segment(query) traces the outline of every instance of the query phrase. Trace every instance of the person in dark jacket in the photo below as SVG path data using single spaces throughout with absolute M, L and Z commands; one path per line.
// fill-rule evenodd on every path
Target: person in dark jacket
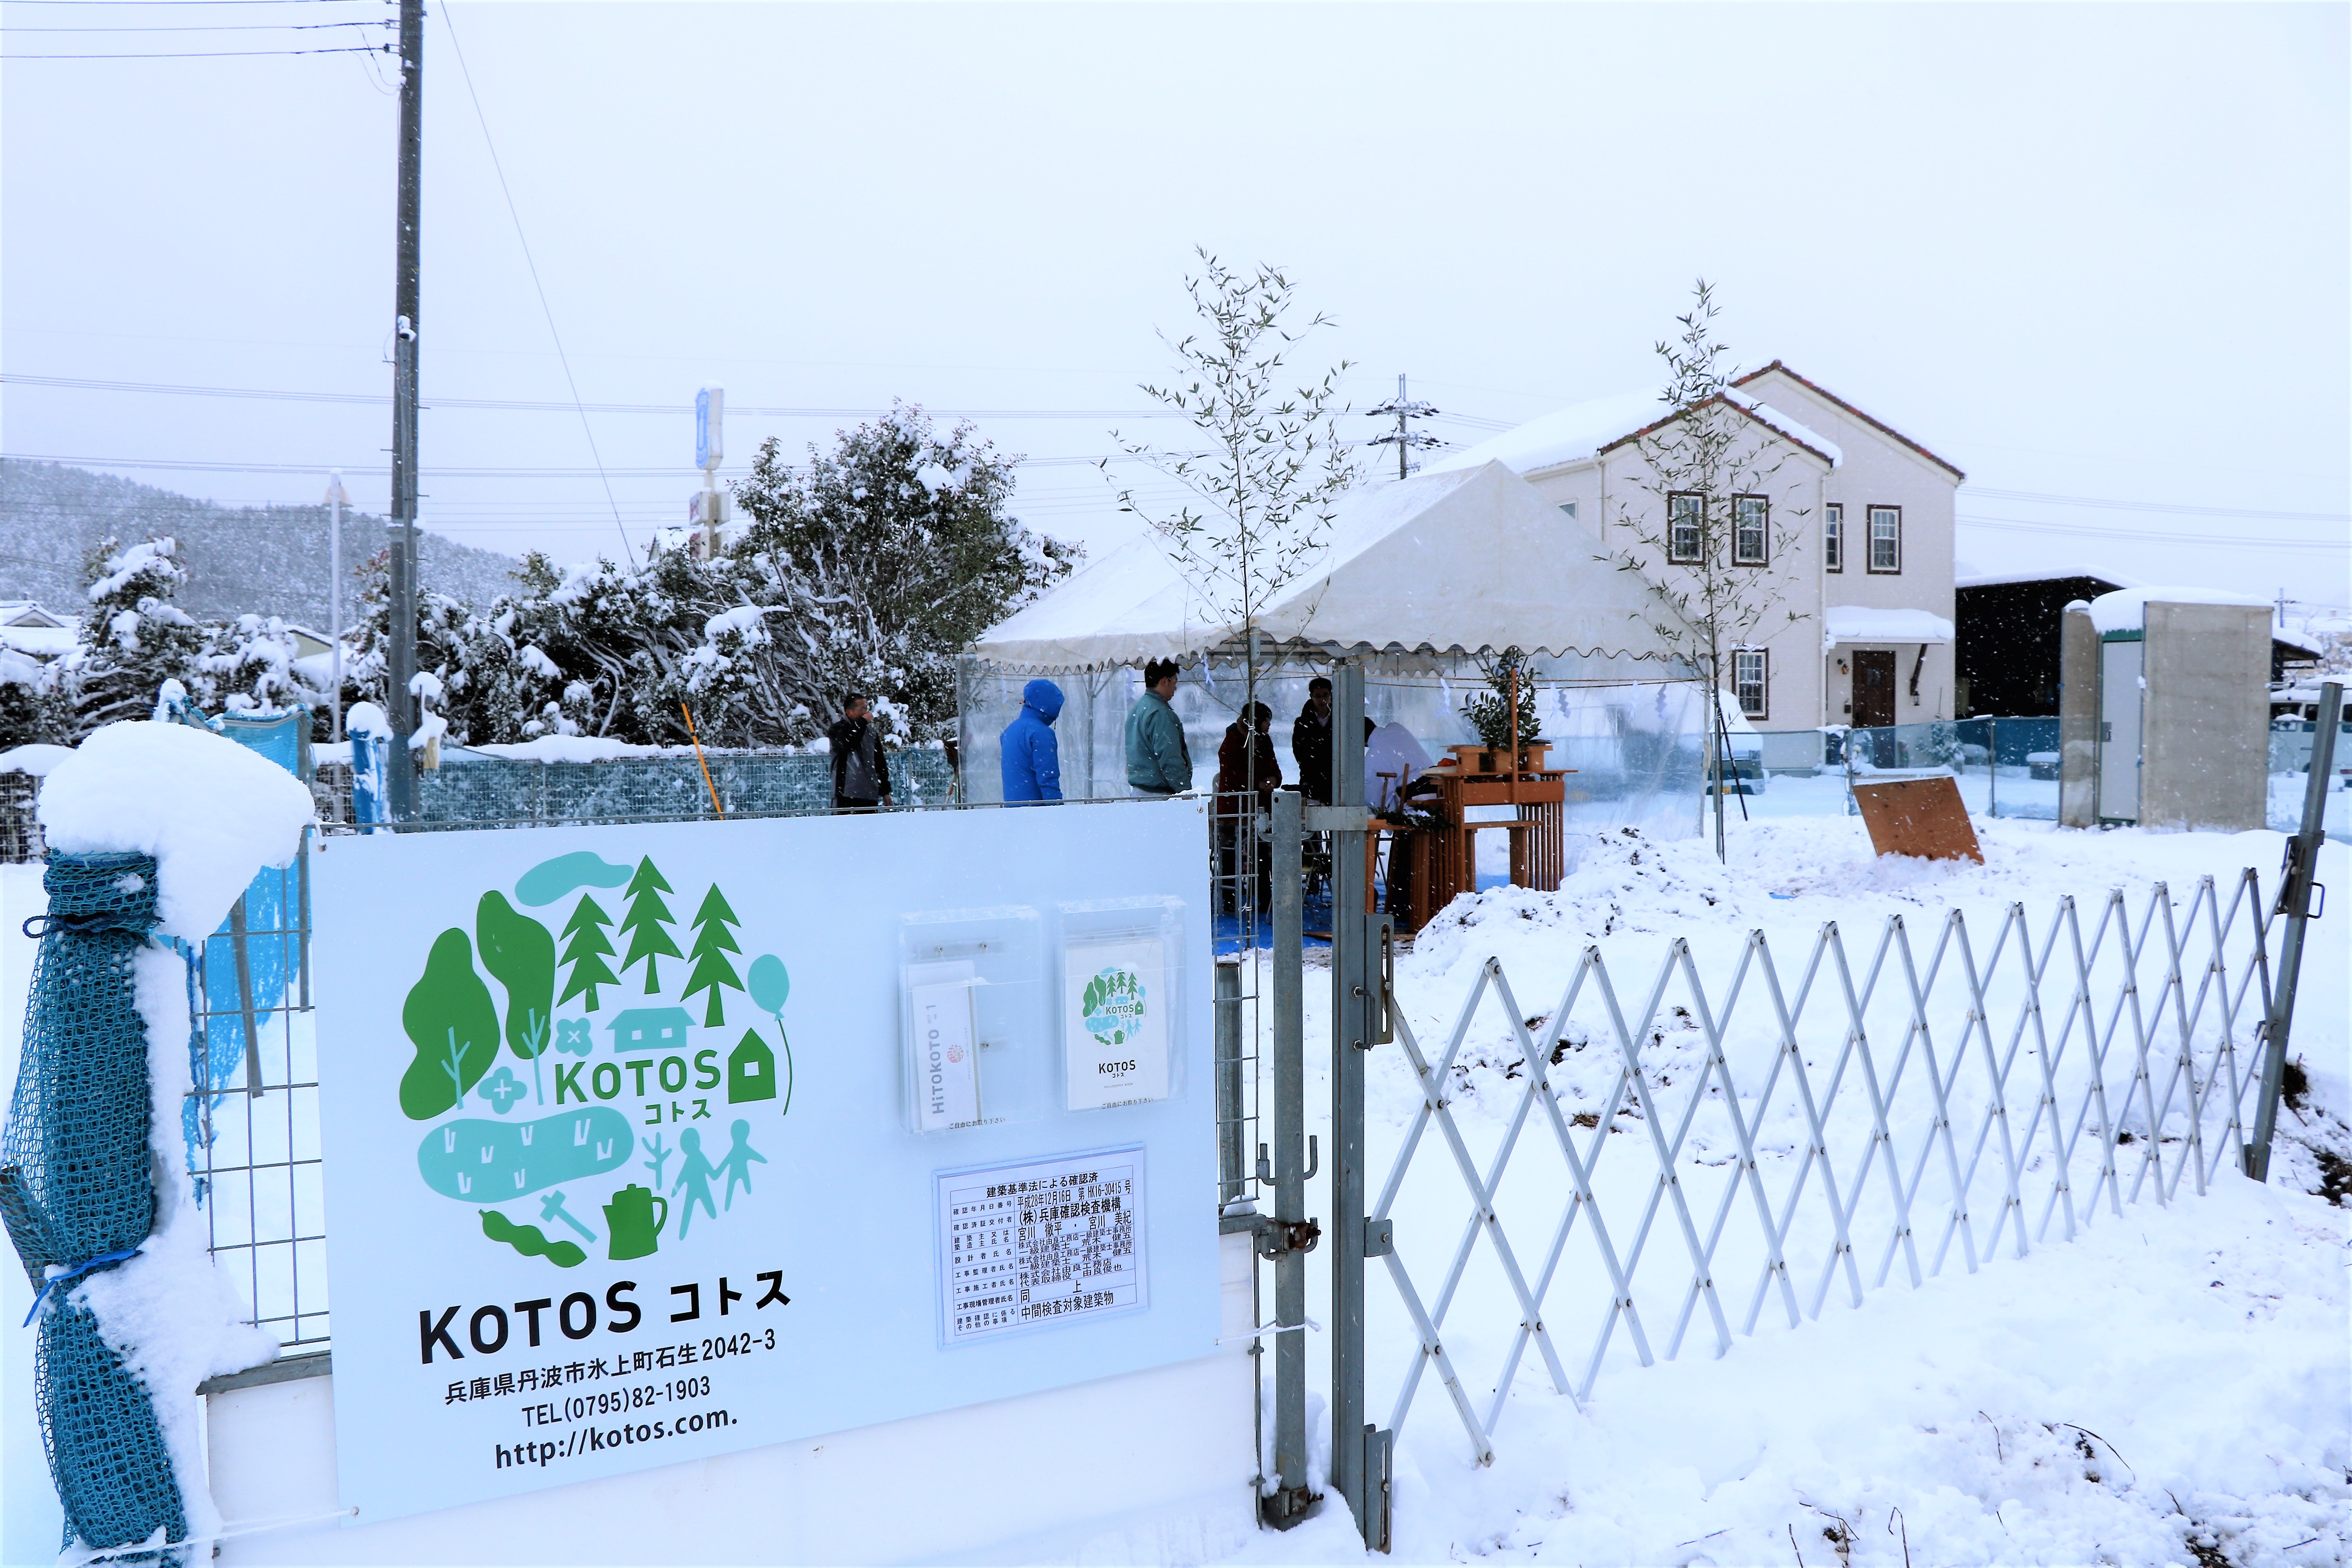
M 1333 687 L 1328 678 L 1318 677 L 1309 681 L 1307 702 L 1295 721 L 1291 738 L 1293 755 L 1300 771 L 1299 788 L 1308 800 L 1327 806 L 1330 802 Z
M 1263 702 L 1252 702 L 1238 721 L 1229 726 L 1219 747 L 1216 800 L 1221 871 L 1226 888 L 1221 898 L 1224 912 L 1234 912 L 1234 901 L 1240 890 L 1236 868 L 1238 839 L 1255 836 L 1252 811 L 1261 817 L 1270 816 L 1274 794 L 1282 782 L 1277 756 L 1270 735 L 1271 711 Z M 1256 859 L 1255 908 L 1263 912 L 1269 907 L 1271 842 L 1259 841 Z
M 1007 803 L 1060 802 L 1063 797 L 1059 782 L 1057 739 L 1052 727 L 1066 702 L 1064 693 L 1053 681 L 1038 678 L 1025 684 L 1022 711 L 1001 735 L 1001 762 L 1003 800 Z
M 835 811 L 870 810 L 892 805 L 890 783 L 880 727 L 874 719 L 868 697 L 852 692 L 845 699 L 843 718 L 828 729 Z

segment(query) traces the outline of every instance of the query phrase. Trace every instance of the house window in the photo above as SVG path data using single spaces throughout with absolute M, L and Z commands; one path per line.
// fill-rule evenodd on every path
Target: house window
M 1697 563 L 1702 560 L 1704 531 L 1704 498 L 1697 493 L 1677 492 L 1668 496 L 1669 519 L 1668 560 L 1675 563 Z
M 1769 500 L 1763 496 L 1738 496 L 1734 498 L 1733 561 L 1735 564 L 1763 565 L 1768 562 Z
M 1570 501 L 1559 504 L 1559 510 L 1572 521 L 1577 519 L 1579 515 L 1579 507 L 1577 501 Z
M 1825 570 L 1831 573 L 1842 573 L 1843 568 L 1843 504 L 1832 503 L 1825 506 L 1824 552 Z
M 1898 574 L 1901 569 L 1901 512 L 1897 506 L 1874 506 L 1868 509 L 1869 538 L 1868 571 L 1876 574 Z
M 1751 719 L 1768 718 L 1769 653 L 1761 649 L 1734 650 L 1733 660 L 1733 682 L 1735 698 L 1742 713 Z

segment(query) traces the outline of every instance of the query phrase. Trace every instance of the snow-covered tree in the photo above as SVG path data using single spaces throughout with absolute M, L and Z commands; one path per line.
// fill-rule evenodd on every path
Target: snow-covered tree
M 838 716 L 844 693 L 856 689 L 887 698 L 916 737 L 929 739 L 951 728 L 954 713 L 954 657 L 991 626 L 1068 574 L 1079 552 L 1025 528 L 1008 512 L 1015 463 L 961 424 L 942 437 L 920 407 L 895 404 L 889 416 L 842 434 L 831 454 L 811 447 L 806 465 L 787 467 L 773 438 L 762 445 L 750 477 L 734 489 L 748 522 L 729 552 L 740 564 L 756 563 L 772 583 L 800 585 L 806 619 L 798 628 L 770 619 L 766 605 L 748 600 L 728 622 L 711 624 L 698 677 L 708 688 L 736 678 L 735 665 L 767 647 L 806 676 L 798 697 L 819 727 Z
M 1188 495 L 1170 507 L 1150 502 L 1131 486 L 1118 489 L 1118 505 L 1158 532 L 1179 571 L 1221 617 L 1247 634 L 1266 606 L 1305 571 L 1328 531 L 1341 496 L 1358 479 L 1357 467 L 1334 422 L 1338 383 L 1349 361 L 1302 380 L 1288 365 L 1296 345 L 1308 334 L 1334 323 L 1319 313 L 1302 322 L 1295 321 L 1296 287 L 1282 269 L 1264 264 L 1238 272 L 1202 248 L 1200 273 L 1185 279 L 1202 330 L 1175 340 L 1160 333 L 1177 361 L 1177 374 L 1165 384 L 1144 384 L 1139 390 L 1191 420 L 1199 444 L 1171 451 L 1113 435 L 1126 454 L 1181 486 Z
M 173 601 L 186 575 L 173 540 L 155 538 L 124 548 L 110 538 L 91 549 L 85 563 L 85 609 L 76 649 L 64 656 L 51 676 L 58 681 L 76 736 L 111 721 L 149 717 L 163 681 L 175 679 L 193 690 L 203 685 L 199 664 L 206 640 L 205 630 Z

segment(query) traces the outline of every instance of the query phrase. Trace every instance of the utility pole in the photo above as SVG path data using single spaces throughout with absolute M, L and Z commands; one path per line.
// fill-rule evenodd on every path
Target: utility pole
M 401 0 L 399 30 L 401 68 L 396 233 L 394 418 L 389 554 L 389 656 L 387 707 L 393 732 L 387 794 L 391 817 L 397 822 L 414 818 L 416 784 L 408 746 L 415 726 L 415 700 L 410 689 L 416 669 L 418 358 L 419 345 L 423 0 Z
M 1396 416 L 1397 430 L 1370 438 L 1369 445 L 1395 445 L 1398 450 L 1399 479 L 1408 477 L 1410 451 L 1436 448 L 1445 445 L 1439 437 L 1410 428 L 1409 420 L 1429 417 L 1440 412 L 1431 404 L 1410 401 L 1407 393 L 1407 377 L 1402 373 L 1398 377 L 1395 399 L 1365 411 L 1369 416 Z
M 344 670 L 341 615 L 342 567 L 341 531 L 342 510 L 350 501 L 339 469 L 332 473 L 325 499 L 331 512 L 330 548 L 330 619 L 331 670 L 331 741 L 338 743 L 343 741 L 341 695 Z

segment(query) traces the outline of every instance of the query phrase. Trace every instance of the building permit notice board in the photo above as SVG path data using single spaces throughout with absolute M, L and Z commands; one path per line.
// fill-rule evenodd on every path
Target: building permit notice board
M 1134 1372 L 1212 1354 L 1219 1325 L 1205 826 L 1199 802 L 1174 801 L 1010 810 L 331 838 L 311 850 L 340 1501 L 363 1522 L 606 1477 Z

